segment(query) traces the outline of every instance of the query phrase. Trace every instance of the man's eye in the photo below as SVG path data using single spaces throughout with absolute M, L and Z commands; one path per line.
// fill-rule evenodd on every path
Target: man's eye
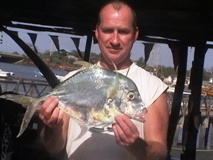
M 129 34 L 129 31 L 127 30 L 119 30 L 119 34 L 124 34 L 122 35 Z
M 102 31 L 105 33 L 112 33 L 114 31 L 110 29 L 103 29 Z

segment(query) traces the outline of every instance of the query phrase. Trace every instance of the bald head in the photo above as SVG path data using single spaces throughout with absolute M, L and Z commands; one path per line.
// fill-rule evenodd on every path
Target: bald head
M 101 25 L 100 24 L 102 20 L 102 15 L 105 9 L 109 7 L 112 7 L 114 10 L 119 11 L 124 8 L 128 8 L 129 12 L 131 13 L 132 25 L 135 30 L 136 30 L 137 26 L 137 21 L 136 14 L 132 7 L 128 4 L 120 0 L 113 0 L 109 2 L 104 5 L 103 6 L 100 10 L 98 16 L 97 25 Z

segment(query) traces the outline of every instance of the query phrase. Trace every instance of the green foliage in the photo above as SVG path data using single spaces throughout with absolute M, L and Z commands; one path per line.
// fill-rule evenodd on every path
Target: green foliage
M 177 73 L 178 69 L 176 70 L 175 71 L 174 67 L 168 67 L 160 65 L 158 66 L 150 66 L 146 65 L 144 60 L 142 56 L 141 58 L 140 58 L 136 61 L 138 65 L 145 69 L 146 70 L 152 73 L 160 78 L 165 77 L 171 76 L 172 77 L 177 77 Z M 209 81 L 210 78 L 213 77 L 213 67 L 208 68 L 210 69 L 204 69 L 203 74 L 203 81 Z M 189 69 L 186 73 L 186 77 L 190 77 L 190 71 Z
M 52 63 L 59 63 L 57 62 L 61 61 L 61 57 L 59 53 L 52 53 L 50 57 L 49 56 L 49 61 Z
M 61 52 L 56 51 L 52 53 L 46 52 L 42 54 L 37 54 L 45 61 L 47 61 L 51 63 L 58 64 L 68 64 L 72 65 L 75 60 L 73 58 L 69 58 L 69 56 L 79 57 L 77 51 L 68 52 L 64 51 L 59 51 Z M 168 67 L 160 65 L 155 67 L 146 65 L 143 57 L 141 57 L 137 60 L 136 61 L 137 65 L 138 65 L 148 71 L 159 77 L 159 78 L 171 76 L 172 77 L 177 77 L 177 73 L 178 69 L 176 70 L 175 71 L 174 67 Z M 209 79 L 213 77 L 213 67 L 209 67 L 211 68 L 205 69 L 203 71 L 203 81 L 209 81 Z M 90 55 L 90 63 L 94 63 L 93 64 L 99 61 L 100 59 L 100 54 L 92 53 Z M 24 60 L 29 61 L 31 61 L 29 57 L 27 55 L 23 55 Z M 186 77 L 190 77 L 190 70 L 188 70 L 186 74 Z M 81 54 L 84 55 L 84 53 Z
M 143 57 L 141 57 L 136 61 L 137 63 L 137 65 L 143 68 L 147 67 L 146 66 L 145 61 Z
M 50 57 L 50 62 L 53 62 L 57 64 L 71 64 L 76 60 L 69 58 L 68 58 L 67 54 L 63 53 L 61 54 L 57 52 L 54 52 Z
M 90 63 L 94 64 L 98 62 L 100 59 L 100 55 L 95 53 L 91 53 L 90 56 Z
M 163 74 L 165 78 L 166 77 L 170 76 L 175 77 L 177 75 L 177 71 L 175 71 L 174 67 L 168 67 L 162 66 L 161 69 L 162 76 Z
M 204 69 L 203 72 L 203 81 L 209 81 L 212 76 L 211 69 L 210 70 Z
M 28 56 L 24 54 L 23 56 L 23 60 L 27 61 L 26 60 L 28 61 L 31 60 Z

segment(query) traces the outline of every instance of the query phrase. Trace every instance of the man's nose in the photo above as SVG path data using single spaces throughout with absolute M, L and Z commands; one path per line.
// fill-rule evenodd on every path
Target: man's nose
M 117 32 L 113 32 L 111 41 L 112 45 L 116 45 L 115 46 L 119 45 L 119 36 Z

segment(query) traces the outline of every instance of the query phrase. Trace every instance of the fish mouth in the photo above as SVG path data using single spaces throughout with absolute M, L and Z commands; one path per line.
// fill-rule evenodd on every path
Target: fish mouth
M 145 121 L 144 117 L 147 112 L 148 112 L 147 108 L 141 108 L 143 109 L 139 109 L 137 112 L 136 110 L 136 114 L 132 116 L 132 119 L 136 120 L 140 122 L 143 122 L 144 123 Z

